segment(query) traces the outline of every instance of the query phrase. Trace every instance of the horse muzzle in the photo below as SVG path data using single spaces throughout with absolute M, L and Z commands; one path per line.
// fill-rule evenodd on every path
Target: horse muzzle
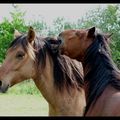
M 2 80 L 1 82 L 0 80 L 0 93 L 5 93 L 8 89 L 9 88 L 9 84 L 3 84 Z

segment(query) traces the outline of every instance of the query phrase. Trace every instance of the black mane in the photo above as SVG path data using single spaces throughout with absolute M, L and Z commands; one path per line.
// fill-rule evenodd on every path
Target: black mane
M 104 90 L 108 84 L 109 84 L 115 88 L 119 90 L 120 90 L 120 73 L 113 61 L 110 53 L 110 49 L 105 37 L 105 36 L 101 34 L 97 34 L 94 41 L 87 50 L 85 56 L 83 66 L 86 72 L 85 77 L 84 76 L 85 83 L 88 83 L 89 88 L 89 92 L 87 96 L 87 104 L 85 114 L 86 114 L 90 106 L 93 102 L 94 100 L 94 103 Z
M 42 67 L 39 67 L 44 69 L 44 68 L 46 64 L 46 57 L 47 53 L 52 59 L 53 63 L 54 82 L 54 83 L 57 89 L 59 89 L 61 92 L 62 90 L 65 86 L 68 90 L 69 91 L 71 87 L 77 87 L 78 89 L 84 85 L 83 78 L 80 72 L 80 68 L 75 65 L 73 61 L 73 60 L 66 56 L 62 55 L 59 54 L 59 51 L 54 52 L 52 48 L 48 47 L 51 45 L 47 42 L 47 38 L 44 38 L 42 41 L 38 40 L 35 41 L 35 45 L 35 49 L 38 48 L 40 49 L 36 51 L 38 51 L 36 55 L 38 60 L 38 63 L 36 63 Z M 43 43 L 42 44 L 42 45 L 39 44 Z M 38 46 L 40 46 L 42 47 L 38 47 Z M 36 44 L 37 46 L 36 48 Z
M 68 90 L 69 91 L 70 89 L 68 88 L 74 87 L 78 88 L 78 89 L 84 85 L 83 78 L 82 74 L 80 73 L 80 69 L 73 61 L 73 60 L 66 56 L 58 54 L 60 53 L 58 52 L 54 53 L 50 48 L 48 43 L 47 42 L 46 38 L 39 37 L 36 37 L 35 41 L 34 39 L 34 46 L 33 44 L 35 55 L 36 55 L 35 62 L 38 69 L 38 71 L 40 67 L 40 69 L 44 69 L 46 65 L 46 55 L 50 55 L 48 56 L 51 57 L 53 62 L 53 66 L 54 80 L 54 84 L 57 89 L 61 91 L 62 91 L 65 86 Z M 27 52 L 29 50 L 28 47 L 28 43 L 26 35 L 23 35 L 17 38 L 10 44 L 10 48 L 11 48 L 19 44 L 22 45 L 23 49 Z

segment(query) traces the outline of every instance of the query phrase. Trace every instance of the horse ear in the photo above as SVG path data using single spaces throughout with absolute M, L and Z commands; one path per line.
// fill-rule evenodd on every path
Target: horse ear
M 17 30 L 15 28 L 14 32 L 14 36 L 15 40 L 17 37 L 21 36 L 21 33 Z
M 30 43 L 33 41 L 34 41 L 35 36 L 35 32 L 33 28 L 31 27 L 30 26 L 28 33 L 27 38 Z
M 95 27 L 91 27 L 93 28 L 88 29 L 88 37 L 94 37 L 95 35 Z
M 110 37 L 114 34 L 112 33 L 110 34 L 105 34 L 106 39 L 107 38 L 112 38 Z
M 106 39 L 107 42 L 110 43 L 110 40 L 112 39 L 110 39 L 113 34 L 113 33 L 109 34 L 106 34 L 104 35 Z

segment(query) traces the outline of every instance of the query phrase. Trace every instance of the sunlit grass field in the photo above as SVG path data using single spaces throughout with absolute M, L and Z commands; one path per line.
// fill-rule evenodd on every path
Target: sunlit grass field
M 48 116 L 48 104 L 47 102 L 43 97 L 39 91 L 36 87 L 33 81 L 27 81 L 20 83 L 14 86 L 7 91 L 7 93 L 3 94 L 2 92 L 0 95 L 0 116 Z

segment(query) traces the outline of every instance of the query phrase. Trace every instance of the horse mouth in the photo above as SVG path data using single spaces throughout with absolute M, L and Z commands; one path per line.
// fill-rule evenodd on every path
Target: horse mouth
M 5 85 L 7 86 L 1 86 L 0 89 L 0 93 L 6 93 L 9 87 L 9 85 Z

